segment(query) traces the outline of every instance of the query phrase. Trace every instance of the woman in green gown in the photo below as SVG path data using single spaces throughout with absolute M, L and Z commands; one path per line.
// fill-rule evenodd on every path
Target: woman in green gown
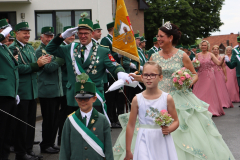
M 212 114 L 208 110 L 208 104 L 200 100 L 192 93 L 190 89 L 184 91 L 176 89 L 173 85 L 172 78 L 172 74 L 183 67 L 185 67 L 191 71 L 195 75 L 193 79 L 193 84 L 198 80 L 197 74 L 192 65 L 191 61 L 186 53 L 174 47 L 177 43 L 181 36 L 181 33 L 176 25 L 167 22 L 159 29 L 158 36 L 158 41 L 162 50 L 153 54 L 149 61 L 155 61 L 162 67 L 163 73 L 163 80 L 159 84 L 160 89 L 171 94 L 174 100 L 180 124 L 179 128 L 175 131 L 171 133 L 177 152 L 179 160 L 235 160 L 232 154 L 215 125 L 212 119 Z M 113 149 L 114 157 L 115 160 L 122 160 L 125 156 L 125 128 L 127 124 L 128 114 L 125 114 L 118 117 L 122 123 L 123 129 L 119 136 Z M 141 77 L 138 75 L 131 74 L 136 80 L 141 81 Z M 137 133 L 138 124 L 136 124 L 136 131 Z M 133 141 L 132 149 L 134 150 L 134 143 Z M 218 61 L 220 65 L 223 62 Z M 133 135 L 136 136 L 136 133 Z

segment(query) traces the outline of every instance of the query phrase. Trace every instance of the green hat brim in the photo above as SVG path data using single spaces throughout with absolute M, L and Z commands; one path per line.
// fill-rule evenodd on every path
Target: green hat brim
M 8 27 L 9 26 L 11 25 L 9 23 L 8 25 L 2 26 L 1 25 L 0 29 L 4 29 Z
M 78 95 L 77 93 L 75 97 L 78 98 L 90 98 L 96 96 L 90 93 L 85 93 L 81 94 L 83 93 L 78 93 Z
M 15 38 L 10 36 L 9 39 L 15 39 Z
M 53 35 L 55 34 L 51 32 L 47 32 L 42 34 L 49 35 Z
M 32 30 L 26 27 L 24 27 L 17 30 L 18 31 L 30 31 Z
M 85 24 L 80 24 L 79 26 L 78 24 L 78 29 L 88 29 L 92 31 L 94 31 L 89 25 Z
M 97 30 L 103 30 L 101 28 L 98 28 L 94 29 L 94 31 Z

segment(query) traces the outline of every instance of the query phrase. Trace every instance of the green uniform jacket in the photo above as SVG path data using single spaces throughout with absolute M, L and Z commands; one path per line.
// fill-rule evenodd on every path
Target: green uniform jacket
M 57 58 L 59 57 L 52 56 L 52 61 L 49 63 L 44 65 L 43 69 L 42 70 L 38 72 L 38 97 L 43 98 L 52 98 L 59 97 L 63 96 L 62 82 L 62 78 L 61 67 L 66 62 L 61 58 Z M 36 53 L 36 57 L 39 58 L 44 55 L 46 54 L 41 51 L 45 50 L 46 45 L 42 43 L 41 43 L 39 47 L 37 48 Z
M 150 57 L 151 57 L 153 53 L 155 53 L 159 51 L 159 49 L 154 46 L 148 51 L 147 55 L 148 53 L 148 59 L 150 59 Z
M 194 52 L 192 51 L 191 50 L 191 55 L 189 57 L 191 60 L 192 61 L 195 56 Z
M 240 77 L 240 62 L 236 56 L 239 55 L 240 55 L 240 53 L 236 53 L 235 49 L 232 50 L 232 54 L 231 61 L 230 62 L 226 62 L 227 66 L 231 69 L 232 69 L 236 67 L 236 75 L 239 79 Z M 238 85 L 240 86 L 240 81 L 238 81 Z M 240 48 L 238 48 L 239 49 L 240 51 Z
M 60 35 L 57 35 L 46 47 L 47 52 L 64 59 L 66 63 L 67 67 L 68 78 L 67 89 L 67 100 L 68 106 L 78 106 L 75 100 L 75 87 L 76 77 L 74 73 L 72 64 L 71 55 L 71 45 L 61 46 L 60 45 L 63 41 L 64 40 L 58 36 Z M 119 66 L 116 62 L 113 62 L 109 59 L 108 54 L 110 54 L 110 49 L 99 46 L 98 49 L 96 57 L 99 57 L 99 63 L 94 63 L 94 68 L 96 66 L 97 73 L 96 74 L 92 74 L 92 72 L 89 72 L 89 77 L 96 85 L 99 91 L 103 93 L 103 77 L 105 73 L 106 69 L 114 75 L 117 75 L 118 72 L 125 72 L 125 71 L 120 64 Z M 85 71 L 87 71 L 92 61 L 91 59 L 93 51 L 92 48 L 87 59 L 82 65 L 82 63 L 81 59 L 77 57 L 75 57 L 76 61 L 80 64 Z M 94 104 L 94 106 L 101 106 L 101 103 L 98 99 Z M 78 52 L 79 54 L 80 52 L 80 46 Z
M 61 142 L 60 156 L 59 160 L 103 160 L 104 158 L 99 155 L 82 137 L 82 136 L 73 126 L 69 119 L 68 118 L 65 122 L 62 133 Z M 93 108 L 92 114 L 87 127 L 99 138 L 104 145 L 104 149 L 105 159 L 108 160 L 113 160 L 112 144 L 111 139 L 111 133 L 109 124 L 107 120 L 103 114 L 99 113 Z M 78 119 L 82 121 L 82 117 L 79 108 L 75 113 L 78 118 Z M 95 123 L 91 123 L 93 119 Z
M 138 48 L 138 52 L 140 59 L 140 65 L 143 66 L 144 66 L 144 65 L 147 61 L 146 57 L 143 55 L 145 55 L 142 49 L 138 47 L 137 50 Z
M 16 39 L 9 47 L 12 53 L 14 49 L 18 48 L 20 52 L 19 54 L 18 52 L 18 65 L 19 79 L 19 83 L 18 94 L 21 100 L 30 100 L 38 98 L 37 73 L 40 69 L 37 63 L 37 59 L 34 52 L 35 52 L 33 47 L 29 44 L 28 43 L 23 47 Z
M 0 96 L 9 96 L 15 98 L 17 98 L 16 97 L 18 90 L 19 82 L 18 63 L 13 56 L 10 50 L 8 49 L 6 45 L 5 46 L 5 50 L 1 44 L 0 46 L 0 86 Z M 0 41 L 2 41 L 6 38 L 2 36 L 2 38 L 0 38 Z
M 68 81 L 67 74 L 67 70 L 66 63 L 65 63 L 61 66 L 62 76 L 62 85 L 64 97 L 66 94 L 67 90 L 66 86 Z M 65 46 L 66 45 L 63 41 L 62 45 Z

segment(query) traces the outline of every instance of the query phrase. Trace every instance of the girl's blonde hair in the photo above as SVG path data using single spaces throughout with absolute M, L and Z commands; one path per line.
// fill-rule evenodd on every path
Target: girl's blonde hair
M 232 46 L 227 46 L 225 49 L 225 54 L 227 54 L 227 52 L 226 52 L 229 47 L 231 50 L 233 49 Z
M 200 44 L 199 43 L 199 47 L 201 50 L 202 43 L 205 42 L 206 42 L 208 47 L 207 50 L 211 49 L 210 48 L 210 43 L 206 40 L 202 40 Z
M 212 51 L 215 47 L 216 48 L 219 50 L 219 46 L 218 45 L 214 45 L 212 48 Z
M 157 63 L 153 61 L 149 61 L 145 63 L 143 67 L 143 69 L 144 71 L 144 68 L 147 64 L 148 65 L 156 66 L 159 72 L 159 75 L 162 75 L 162 67 Z M 143 71 L 142 71 L 142 72 L 143 72 Z

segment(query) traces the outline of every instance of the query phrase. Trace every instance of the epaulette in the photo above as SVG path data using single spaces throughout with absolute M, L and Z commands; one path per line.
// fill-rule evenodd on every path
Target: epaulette
M 74 110 L 74 112 L 68 115 L 68 117 L 69 117 L 76 112 Z
M 105 46 L 100 44 L 101 47 L 109 48 L 109 46 Z

